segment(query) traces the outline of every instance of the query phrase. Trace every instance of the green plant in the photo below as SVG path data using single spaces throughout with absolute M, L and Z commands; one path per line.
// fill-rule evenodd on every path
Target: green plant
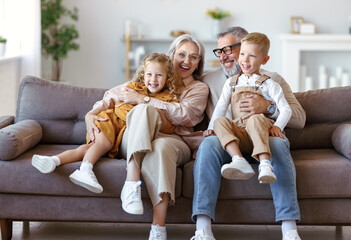
M 78 9 L 76 8 L 70 10 L 64 7 L 61 0 L 41 0 L 41 18 L 42 40 L 42 50 L 44 55 L 52 57 L 52 77 L 54 81 L 59 81 L 61 76 L 62 66 L 62 60 L 67 58 L 68 52 L 79 49 L 79 45 L 75 41 L 79 36 L 77 29 L 74 25 L 62 24 L 62 20 L 66 20 L 64 17 L 74 21 L 78 21 Z
M 213 9 L 214 10 L 209 9 L 206 11 L 206 15 L 210 15 L 209 16 L 214 19 L 220 20 L 226 17 L 230 17 L 230 12 L 228 11 L 221 10 L 221 9 L 217 7 Z
M 7 39 L 1 36 L 0 37 L 0 43 L 6 43 L 7 41 Z

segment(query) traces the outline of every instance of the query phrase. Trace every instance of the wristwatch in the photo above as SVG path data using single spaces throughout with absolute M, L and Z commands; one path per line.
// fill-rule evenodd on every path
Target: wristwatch
M 143 103 L 145 104 L 149 103 L 150 99 L 150 97 L 149 96 L 145 96 L 143 99 Z
M 267 107 L 267 111 L 269 116 L 271 116 L 275 113 L 276 107 L 275 102 L 274 101 L 270 101 L 271 104 Z

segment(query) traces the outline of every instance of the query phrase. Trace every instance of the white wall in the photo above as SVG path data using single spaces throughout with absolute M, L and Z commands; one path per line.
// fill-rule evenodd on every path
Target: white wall
M 125 81 L 123 69 L 125 56 L 123 38 L 125 20 L 130 19 L 135 22 L 142 21 L 144 34 L 148 37 L 169 37 L 169 33 L 175 29 L 182 29 L 187 30 L 201 39 L 208 39 L 210 35 L 210 19 L 205 15 L 206 9 L 218 7 L 229 10 L 232 16 L 227 23 L 228 26 L 240 25 L 250 32 L 257 31 L 266 33 L 271 40 L 270 60 L 265 69 L 281 72 L 281 44 L 278 35 L 290 33 L 289 16 L 302 16 L 306 21 L 316 24 L 317 33 L 344 34 L 348 33 L 348 18 L 351 13 L 351 0 L 297 0 L 293 1 L 271 0 L 253 0 L 249 1 L 229 0 L 105 0 L 63 0 L 64 4 L 71 9 L 75 5 L 79 10 L 79 20 L 77 24 L 80 35 L 79 41 L 80 51 L 69 53 L 69 58 L 64 61 L 63 72 L 63 79 L 74 85 L 92 87 L 99 87 L 110 88 Z M 43 67 L 43 76 L 47 75 L 50 64 L 44 60 Z

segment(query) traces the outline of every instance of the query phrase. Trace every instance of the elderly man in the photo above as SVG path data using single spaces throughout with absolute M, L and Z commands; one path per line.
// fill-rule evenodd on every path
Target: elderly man
M 231 162 L 231 157 L 222 147 L 217 136 L 207 136 L 198 149 L 194 167 L 194 188 L 192 220 L 196 223 L 196 229 L 195 236 L 191 239 L 200 240 L 215 240 L 211 228 L 211 221 L 215 222 L 215 209 L 221 182 L 221 167 L 225 164 Z M 300 213 L 297 200 L 296 183 L 296 173 L 294 164 L 290 152 L 290 145 L 287 138 L 273 137 L 271 136 L 269 142 L 271 153 L 271 162 L 278 180 L 270 185 L 275 208 L 277 222 L 282 222 L 282 228 L 283 240 L 301 240 L 297 232 L 296 221 L 300 220 Z M 209 85 L 210 91 L 210 96 L 206 111 L 209 118 L 211 118 L 214 108 L 219 98 L 226 79 L 242 72 L 237 61 L 240 53 L 240 41 L 248 34 L 246 30 L 240 27 L 232 27 L 218 34 L 218 48 L 213 50 L 214 54 L 218 57 L 222 67 L 203 76 L 203 81 Z M 286 99 L 292 110 L 292 116 L 287 126 L 291 128 L 303 128 L 305 123 L 306 115 L 300 104 L 299 104 L 286 81 L 277 73 L 261 70 L 260 73 L 267 75 L 275 81 L 279 83 L 283 90 Z M 246 119 L 252 115 L 263 113 L 274 119 L 279 115 L 279 111 L 275 108 L 275 103 L 267 100 L 257 95 L 248 95 L 246 99 L 242 100 L 240 107 L 241 111 L 247 112 Z M 230 106 L 226 115 L 231 120 Z

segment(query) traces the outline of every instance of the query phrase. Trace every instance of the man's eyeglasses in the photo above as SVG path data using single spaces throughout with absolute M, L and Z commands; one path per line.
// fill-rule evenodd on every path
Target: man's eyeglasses
M 177 52 L 179 53 L 175 53 L 176 58 L 181 61 L 185 61 L 188 57 L 189 59 L 189 61 L 193 63 L 198 63 L 201 58 L 200 56 L 196 55 L 189 55 L 185 52 Z
M 232 48 L 237 47 L 235 46 L 240 46 L 241 44 L 242 43 L 237 43 L 232 45 L 226 46 L 224 47 L 220 49 L 221 48 L 217 49 L 214 49 L 213 52 L 216 57 L 220 57 L 220 56 L 222 52 L 227 55 L 230 55 L 232 52 Z

